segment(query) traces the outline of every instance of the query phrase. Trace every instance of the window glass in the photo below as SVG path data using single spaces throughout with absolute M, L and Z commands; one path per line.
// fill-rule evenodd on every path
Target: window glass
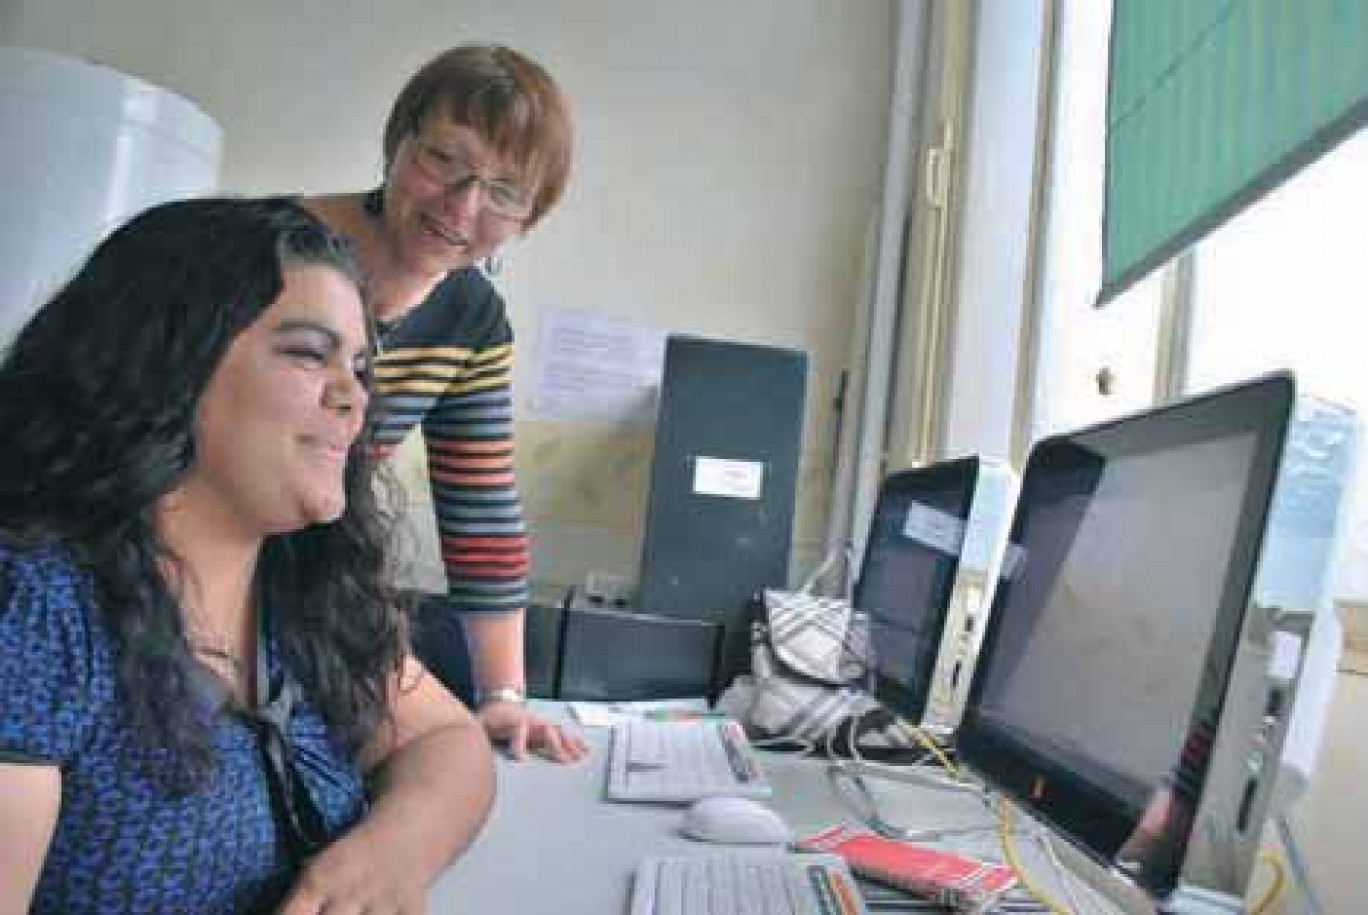
M 1085 0 L 1069 0 L 1059 5 L 1048 196 L 1035 375 L 1029 436 L 1033 439 L 1054 431 L 1067 430 L 1149 406 L 1153 401 L 1159 340 L 1161 279 L 1155 274 L 1100 310 L 1095 305 L 1101 274 L 1101 227 L 1103 208 L 1108 33 L 1111 4 Z
M 1294 370 L 1302 390 L 1354 408 L 1362 425 L 1368 418 L 1368 193 L 1368 132 L 1361 131 L 1199 245 L 1187 386 L 1193 392 L 1283 367 Z M 1340 568 L 1339 594 L 1361 601 L 1368 599 L 1368 456 L 1360 454 L 1346 533 L 1351 559 Z

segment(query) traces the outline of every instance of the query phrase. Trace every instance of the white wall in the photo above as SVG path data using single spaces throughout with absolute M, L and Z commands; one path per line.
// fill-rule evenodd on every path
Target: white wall
M 808 349 L 813 356 L 797 547 L 801 566 L 821 535 L 832 428 L 830 402 L 854 307 L 865 227 L 881 176 L 892 51 L 892 0 L 837 4 L 824 0 L 580 0 L 564 4 L 548 0 L 290 0 L 9 0 L 0 7 L 0 43 L 42 47 L 95 59 L 191 97 L 225 128 L 224 188 L 249 192 L 346 190 L 370 186 L 379 176 L 381 126 L 389 103 L 405 77 L 436 50 L 465 41 L 499 41 L 524 49 L 554 73 L 574 102 L 578 131 L 577 168 L 562 208 L 511 252 L 505 283 L 519 340 L 520 479 L 538 538 L 536 576 L 551 581 L 576 581 L 589 567 L 631 572 L 636 562 L 650 448 L 649 432 L 534 421 L 527 409 L 539 315 L 550 307 L 579 307 L 670 329 Z

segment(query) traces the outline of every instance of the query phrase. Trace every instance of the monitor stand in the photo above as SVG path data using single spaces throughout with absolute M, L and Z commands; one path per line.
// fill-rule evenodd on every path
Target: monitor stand
M 1306 915 L 1321 915 L 1324 911 L 1310 876 L 1309 868 L 1291 824 L 1284 812 L 1279 811 L 1273 818 L 1279 841 L 1286 856 L 1289 883 L 1296 891 Z M 1234 896 L 1188 887 L 1176 891 L 1164 911 L 1170 915 L 1246 915 L 1245 900 Z
M 1319 897 L 1310 878 L 1310 871 L 1290 822 L 1281 811 L 1277 816 L 1275 822 L 1279 837 L 1287 858 L 1289 876 L 1300 892 L 1305 912 L 1309 915 L 1321 915 L 1324 911 Z
M 1183 887 L 1173 893 L 1166 905 L 1161 911 L 1166 915 L 1245 915 L 1246 911 L 1244 900 L 1228 894 L 1192 887 Z

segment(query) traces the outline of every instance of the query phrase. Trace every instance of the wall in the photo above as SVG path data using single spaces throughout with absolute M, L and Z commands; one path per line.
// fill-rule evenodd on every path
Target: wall
M 1364 821 L 1368 811 L 1368 743 L 1364 738 L 1363 722 L 1368 711 L 1368 677 L 1348 669 L 1355 663 L 1362 664 L 1362 655 L 1349 651 L 1347 664 L 1338 677 L 1314 780 L 1303 799 L 1288 814 L 1310 868 L 1325 913 L 1361 912 L 1368 881 L 1362 866 L 1362 841 Z M 1280 911 L 1291 913 L 1307 910 L 1299 896 L 1289 892 Z
M 189 96 L 225 127 L 224 188 L 247 192 L 350 190 L 372 185 L 379 173 L 380 124 L 403 78 L 435 51 L 466 40 L 512 43 L 547 64 L 574 101 L 579 151 L 573 183 L 559 212 L 512 249 L 504 279 L 522 355 L 517 377 L 520 480 L 537 537 L 534 577 L 544 584 L 577 582 L 589 568 L 631 573 L 636 565 L 651 445 L 650 429 L 541 422 L 529 410 L 539 318 L 550 308 L 573 307 L 669 329 L 807 349 L 812 357 L 795 568 L 802 569 L 822 534 L 834 421 L 830 405 L 854 307 L 865 230 L 881 179 L 892 50 L 892 0 L 834 4 L 821 0 L 699 0 L 695 2 L 480 0 L 318 0 L 214 2 L 210 0 L 10 0 L 0 7 L 0 43 L 43 47 L 97 60 Z M 437 575 L 427 517 L 418 515 L 425 538 L 418 554 L 429 578 Z M 418 476 L 410 449 L 405 476 Z

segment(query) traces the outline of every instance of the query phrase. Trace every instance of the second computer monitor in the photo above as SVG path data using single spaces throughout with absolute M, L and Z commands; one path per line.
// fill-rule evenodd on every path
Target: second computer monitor
M 877 699 L 905 720 L 945 733 L 953 729 L 961 711 L 1001 555 L 1015 491 L 1015 477 L 1003 462 L 973 455 L 892 474 L 883 482 L 872 519 L 863 564 L 855 591 L 855 603 L 870 619 L 871 689 Z
M 1309 582 L 1294 606 L 1285 587 L 1275 601 L 1268 586 L 1289 570 L 1322 565 L 1331 551 L 1345 461 L 1298 467 L 1297 454 L 1327 451 L 1301 447 L 1322 428 L 1344 422 L 1342 412 L 1321 412 L 1314 423 L 1294 422 L 1295 390 L 1291 377 L 1278 375 L 1041 442 L 1031 452 L 1011 533 L 1011 547 L 956 744 L 962 760 L 989 784 L 1013 797 L 1097 860 L 1159 898 L 1192 891 L 1242 896 L 1267 813 L 1299 669 L 1295 663 L 1278 674 L 1279 625 L 1291 609 L 1314 610 L 1320 581 Z M 1302 505 L 1294 512 L 1272 510 L 1308 495 L 1326 508 Z M 1298 482 L 1308 468 L 1320 486 Z

